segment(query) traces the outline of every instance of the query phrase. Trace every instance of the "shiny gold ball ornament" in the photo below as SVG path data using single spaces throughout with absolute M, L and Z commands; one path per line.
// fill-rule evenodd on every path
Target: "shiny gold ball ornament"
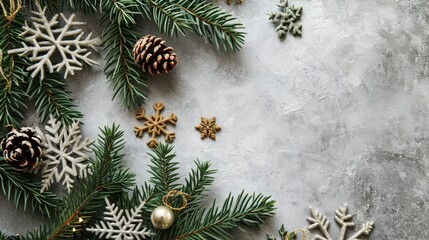
M 174 212 L 169 208 L 165 206 L 159 206 L 152 211 L 151 217 L 151 221 L 153 226 L 158 229 L 163 230 L 170 228 L 173 225 L 174 221 Z

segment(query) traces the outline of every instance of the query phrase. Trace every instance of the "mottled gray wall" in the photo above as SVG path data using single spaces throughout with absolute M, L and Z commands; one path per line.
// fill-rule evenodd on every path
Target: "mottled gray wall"
M 423 240 L 429 237 L 429 194 L 428 177 L 429 129 L 428 125 L 429 109 L 429 3 L 425 0 L 344 0 L 292 1 L 298 5 L 304 6 L 302 38 L 293 38 L 290 34 L 285 41 L 279 41 L 272 25 L 267 19 L 269 11 L 276 10 L 276 0 L 263 1 L 247 0 L 243 6 L 222 6 L 239 18 L 247 27 L 246 45 L 240 53 L 222 53 L 192 35 L 179 39 L 166 37 L 167 44 L 173 46 L 179 57 L 179 64 L 170 75 L 151 79 L 147 109 L 155 102 L 162 101 L 166 106 L 165 113 L 174 112 L 178 115 L 175 146 L 184 177 L 195 159 L 211 160 L 214 168 L 218 169 L 217 180 L 211 190 L 211 198 L 224 199 L 230 191 L 238 193 L 244 188 L 250 191 L 263 192 L 277 200 L 277 215 L 262 227 L 264 231 L 243 233 L 239 239 L 263 239 L 265 231 L 274 233 L 283 222 L 289 230 L 307 226 L 308 206 L 313 206 L 332 217 L 335 209 L 347 202 L 358 226 L 367 219 L 377 222 L 371 239 L 394 239 Z M 85 116 L 83 130 L 86 135 L 95 138 L 98 131 L 96 127 L 114 122 L 120 123 L 126 138 L 126 165 L 134 170 L 140 183 L 148 178 L 145 140 L 133 137 L 134 114 L 119 106 L 118 101 L 110 102 L 113 84 L 107 84 L 101 68 L 89 68 L 68 80 L 71 90 Z M 22 232 L 38 224 L 40 220 L 29 215 L 22 220 L 23 212 L 14 212 L 4 198 L 0 198 L 1 221 L 0 228 L 13 232 Z M 215 116 L 222 128 L 215 143 L 209 140 L 201 141 L 193 126 L 197 124 L 201 116 Z M 155 27 L 151 24 L 143 27 L 142 34 L 159 34 Z M 100 35 L 97 24 L 85 28 Z M 30 123 L 37 122 L 35 114 L 28 116 Z M 90 21 L 90 17 L 79 15 L 80 19 Z M 338 232 L 334 222 L 331 227 L 333 232 Z

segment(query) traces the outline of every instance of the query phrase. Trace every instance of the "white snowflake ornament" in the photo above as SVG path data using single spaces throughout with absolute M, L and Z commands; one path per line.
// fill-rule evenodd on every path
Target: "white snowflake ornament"
M 309 227 L 310 230 L 318 228 L 323 235 L 324 236 L 316 235 L 312 240 L 334 240 L 329 233 L 328 229 L 330 223 L 326 216 L 314 209 L 310 207 L 310 213 L 311 217 L 308 217 L 307 220 L 311 225 Z M 354 227 L 355 223 L 351 221 L 352 215 L 347 213 L 348 207 L 346 203 L 344 206 L 336 210 L 334 219 L 341 227 L 340 236 L 334 239 L 345 240 L 346 233 L 348 227 Z M 363 238 L 357 238 L 363 235 L 369 235 L 375 223 L 369 220 L 368 222 L 364 223 L 360 229 L 360 230 L 355 233 L 351 236 L 346 239 L 348 240 L 360 240 Z
M 42 136 L 44 144 L 44 149 L 43 156 L 45 161 L 41 171 L 42 171 L 42 186 L 41 191 L 42 193 L 48 189 L 55 182 L 61 183 L 66 190 L 70 193 L 72 189 L 76 177 L 84 178 L 88 175 L 87 168 L 88 156 L 85 152 L 91 152 L 90 146 L 94 142 L 86 138 L 84 140 L 80 134 L 80 124 L 77 120 L 68 127 L 63 126 L 62 123 L 56 120 L 52 116 L 45 127 L 46 133 L 45 135 L 38 127 L 36 130 L 40 136 Z
M 82 69 L 83 62 L 89 65 L 100 65 L 97 62 L 89 58 L 90 52 L 84 47 L 89 47 L 96 51 L 95 46 L 102 44 L 99 38 L 91 39 L 92 32 L 85 38 L 83 37 L 84 33 L 81 29 L 72 29 L 76 26 L 81 26 L 86 24 L 83 22 L 74 22 L 75 15 L 73 13 L 68 19 L 61 13 L 61 17 L 65 23 L 63 27 L 58 28 L 58 13 L 50 21 L 45 17 L 46 7 L 43 10 L 37 0 L 35 5 L 38 11 L 32 11 L 33 17 L 32 27 L 25 23 L 21 36 L 25 36 L 25 41 L 22 48 L 13 49 L 8 51 L 9 54 L 18 54 L 21 56 L 26 56 L 31 54 L 30 59 L 33 64 L 26 69 L 32 72 L 31 77 L 34 78 L 40 73 L 42 79 L 44 79 L 44 68 L 46 67 L 51 74 L 54 71 L 58 72 L 65 68 L 64 79 L 69 74 L 74 75 L 74 71 Z M 54 63 L 50 60 L 57 54 L 63 60 L 59 63 Z M 29 44 L 28 46 L 25 42 Z
M 114 203 L 110 203 L 108 199 L 105 197 L 106 205 L 106 210 L 104 213 L 105 216 L 104 219 L 107 222 L 102 221 L 94 227 L 85 229 L 88 231 L 95 233 L 99 237 L 105 239 L 128 240 L 139 240 L 149 238 L 153 235 L 152 231 L 148 229 L 143 224 L 142 217 L 140 213 L 144 206 L 146 202 L 142 202 L 139 206 L 135 208 L 130 211 L 126 209 L 119 209 Z

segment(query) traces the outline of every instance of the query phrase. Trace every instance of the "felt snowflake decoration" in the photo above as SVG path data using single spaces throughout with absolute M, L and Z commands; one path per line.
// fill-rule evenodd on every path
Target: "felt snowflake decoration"
M 85 47 L 89 47 L 96 51 L 95 45 L 100 45 L 101 42 L 99 38 L 91 39 L 92 33 L 84 37 L 84 32 L 80 29 L 72 29 L 75 27 L 85 25 L 85 23 L 74 21 L 75 15 L 73 14 L 67 19 L 63 13 L 59 14 L 65 23 L 63 27 L 58 27 L 58 13 L 49 21 L 45 15 L 46 7 L 43 10 L 36 0 L 36 7 L 37 11 L 32 11 L 33 17 L 32 27 L 25 23 L 21 36 L 25 36 L 25 41 L 22 48 L 13 49 L 8 51 L 9 54 L 18 54 L 21 56 L 31 55 L 30 59 L 33 64 L 26 69 L 32 72 L 31 76 L 34 78 L 40 73 L 41 79 L 44 79 L 44 68 L 46 67 L 51 73 L 54 71 L 58 72 L 65 68 L 64 79 L 69 74 L 74 75 L 74 71 L 82 69 L 83 62 L 89 65 L 98 65 L 100 64 L 89 58 L 90 53 Z M 55 56 L 54 55 L 58 56 L 63 60 L 58 63 L 54 63 L 50 60 Z M 29 44 L 28 46 L 25 42 Z
M 108 199 L 105 197 L 106 207 L 104 221 L 100 221 L 95 227 L 87 228 L 86 230 L 94 233 L 100 238 L 106 239 L 127 240 L 137 240 L 149 238 L 153 235 L 152 231 L 143 225 L 142 217 L 140 213 L 144 206 L 146 202 L 142 202 L 138 207 L 130 210 L 124 209 L 126 210 L 120 209 L 113 203 L 110 203 Z
M 56 120 L 52 116 L 45 127 L 46 133 L 45 135 L 38 127 L 36 130 L 40 136 L 42 136 L 44 144 L 44 150 L 43 157 L 45 158 L 44 165 L 42 169 L 42 185 L 41 192 L 47 191 L 54 182 L 58 182 L 62 184 L 69 194 L 72 189 L 76 177 L 80 177 L 83 178 L 87 176 L 87 168 L 88 156 L 85 152 L 91 152 L 90 145 L 94 142 L 86 138 L 82 139 L 80 132 L 80 124 L 77 120 L 68 127 L 63 126 L 62 123 Z
M 326 216 L 314 209 L 310 207 L 310 213 L 311 217 L 306 218 L 310 224 L 309 228 L 310 230 L 318 228 L 323 235 L 324 236 L 317 235 L 312 239 L 323 240 L 331 240 L 333 239 L 329 233 L 328 229 L 330 223 Z M 348 207 L 346 203 L 344 206 L 336 210 L 334 219 L 341 227 L 340 236 L 334 239 L 345 240 L 346 233 L 348 227 L 354 227 L 356 223 L 349 221 L 352 217 L 352 215 L 347 213 Z M 366 223 L 362 224 L 361 228 L 355 233 L 351 236 L 346 239 L 348 240 L 359 240 L 362 235 L 369 235 L 375 223 L 371 221 L 367 221 Z
M 276 31 L 278 34 L 279 38 L 284 38 L 289 30 L 294 36 L 302 34 L 302 25 L 296 22 L 301 18 L 303 8 L 301 6 L 289 5 L 287 0 L 280 0 L 280 2 L 278 5 L 281 11 L 279 12 L 271 12 L 269 16 L 269 20 L 271 20 L 273 24 L 277 24 Z

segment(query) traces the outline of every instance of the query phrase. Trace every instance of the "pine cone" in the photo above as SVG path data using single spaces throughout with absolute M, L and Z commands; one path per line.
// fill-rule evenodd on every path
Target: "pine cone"
M 18 171 L 30 170 L 36 167 L 36 166 L 41 160 L 43 143 L 40 136 L 37 135 L 35 130 L 31 128 L 25 127 L 19 131 L 15 129 L 8 133 L 1 143 L 4 159 Z
M 173 47 L 165 47 L 165 41 L 160 38 L 156 38 L 155 36 L 147 35 L 137 41 L 132 52 L 134 59 L 136 62 L 144 72 L 149 72 L 149 74 L 153 75 L 156 73 L 159 75 L 163 73 L 168 73 L 174 68 L 177 63 L 177 57 L 175 53 L 173 53 Z

